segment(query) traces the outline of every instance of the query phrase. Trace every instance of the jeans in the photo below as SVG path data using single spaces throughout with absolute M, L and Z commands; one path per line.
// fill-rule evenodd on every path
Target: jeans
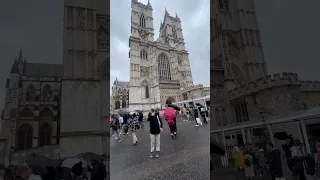
M 150 134 L 151 144 L 151 152 L 157 151 L 158 153 L 160 150 L 160 134 Z
M 120 140 L 120 137 L 118 129 L 113 129 L 112 127 L 112 131 L 111 135 L 112 137 L 115 132 L 116 134 L 118 139 Z

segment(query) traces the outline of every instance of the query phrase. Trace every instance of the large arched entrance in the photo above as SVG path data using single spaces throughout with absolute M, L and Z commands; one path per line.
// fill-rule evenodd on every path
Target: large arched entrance
M 175 99 L 173 97 L 169 97 L 168 99 L 167 97 L 166 104 L 171 104 L 175 102 Z

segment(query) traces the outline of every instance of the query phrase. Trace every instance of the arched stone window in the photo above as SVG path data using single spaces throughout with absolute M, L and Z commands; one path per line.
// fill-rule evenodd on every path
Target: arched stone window
M 179 54 L 177 58 L 178 60 L 178 65 L 182 65 L 182 59 L 180 55 Z
M 120 109 L 120 101 L 116 101 L 115 104 L 115 109 Z
M 232 65 L 232 74 L 235 81 L 236 86 L 239 87 L 244 84 L 245 84 L 245 81 L 243 76 L 240 70 L 234 65 Z
M 44 119 L 53 118 L 53 113 L 50 109 L 46 107 L 46 108 L 43 109 L 40 113 L 40 115 L 39 115 L 41 119 Z
M 30 84 L 27 89 L 26 97 L 26 101 L 34 101 L 35 99 L 36 93 L 36 89 L 33 84 Z
M 176 27 L 174 25 L 172 28 L 172 33 L 173 37 L 177 38 Z
M 124 98 L 122 101 L 122 108 L 124 108 L 128 105 L 126 105 L 126 100 Z
M 143 80 L 141 84 L 142 89 L 141 90 L 142 98 L 149 98 L 150 97 L 150 93 L 149 84 L 147 80 Z
M 34 116 L 33 112 L 28 108 L 24 108 L 20 113 L 20 117 L 23 118 L 33 118 Z
M 40 127 L 39 134 L 39 146 L 49 145 L 51 144 L 52 132 L 51 126 L 47 123 L 45 123 Z
M 149 88 L 148 84 L 146 85 L 145 86 L 145 97 L 147 98 L 151 97 L 149 95 Z
M 167 57 L 164 53 L 161 53 L 158 58 L 158 68 L 159 80 L 171 80 L 171 76 L 170 65 L 169 61 Z
M 140 17 L 140 27 L 146 28 L 144 27 L 146 27 L 146 21 L 144 16 L 143 13 Z
M 42 100 L 44 101 L 48 101 L 52 100 L 53 95 L 52 88 L 50 85 L 45 85 L 42 91 Z
M 146 60 L 148 59 L 148 55 L 146 51 L 146 49 L 145 51 L 144 49 L 140 51 L 140 58 Z
M 20 149 L 27 149 L 32 148 L 33 142 L 33 129 L 31 125 L 29 124 L 24 124 L 19 128 L 18 135 L 18 140 L 19 138 L 18 147 Z

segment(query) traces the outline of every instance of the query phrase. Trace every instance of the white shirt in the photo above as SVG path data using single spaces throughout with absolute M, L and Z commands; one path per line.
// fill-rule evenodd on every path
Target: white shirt
M 119 119 L 119 123 L 122 124 L 123 122 L 123 117 L 120 116 Z

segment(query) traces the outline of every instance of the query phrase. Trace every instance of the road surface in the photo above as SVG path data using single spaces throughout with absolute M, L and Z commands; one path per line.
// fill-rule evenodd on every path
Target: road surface
M 164 125 L 164 130 L 161 134 L 161 153 L 159 158 L 150 158 L 150 140 L 148 123 L 145 125 L 145 131 L 137 132 L 138 142 L 138 146 L 132 146 L 132 138 L 131 134 L 125 137 L 123 141 L 119 142 L 115 141 L 114 136 L 110 138 L 110 180 L 166 180 L 170 179 L 179 180 L 210 180 L 210 164 L 209 147 L 210 138 L 209 133 L 211 124 L 195 127 L 195 121 L 182 122 L 180 119 L 177 123 L 178 138 L 176 140 L 172 140 L 170 134 L 168 125 Z

